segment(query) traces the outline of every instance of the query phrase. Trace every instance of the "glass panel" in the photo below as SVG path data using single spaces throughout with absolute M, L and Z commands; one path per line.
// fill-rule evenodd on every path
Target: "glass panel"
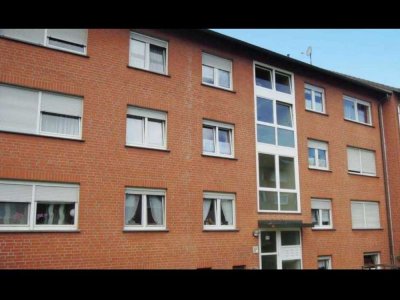
M 308 156 L 309 166 L 316 166 L 315 155 L 315 149 L 313 148 L 308 148 Z
M 266 69 L 262 68 L 256 66 L 256 85 L 259 86 L 266 88 L 272 89 L 271 70 Z
M 215 128 L 208 127 L 204 127 L 203 125 L 203 151 L 206 152 L 210 152 L 214 153 L 215 151 L 214 137 L 215 135 Z
M 326 168 L 327 166 L 326 154 L 326 150 L 318 149 L 318 166 L 322 168 Z
M 276 90 L 282 92 L 290 94 L 291 93 L 290 86 L 290 81 L 289 76 L 284 74 L 278 73 L 276 71 L 275 76 Z
M 219 142 L 219 150 L 221 154 L 225 154 L 230 155 L 231 153 L 231 148 L 230 133 L 229 135 L 230 130 L 228 129 L 223 129 L 219 128 L 218 130 Z
M 263 143 L 271 144 L 275 145 L 275 127 L 268 126 L 264 125 L 257 124 L 257 141 Z
M 261 257 L 262 263 L 262 269 L 271 269 L 276 270 L 277 268 L 277 256 L 275 255 L 265 255 Z
M 129 225 L 142 225 L 142 195 L 134 195 L 139 197 L 139 202 L 138 200 L 136 211 L 133 216 L 131 221 L 130 221 Z
M 280 180 L 280 188 L 283 189 L 295 189 L 295 181 L 294 162 L 294 158 L 284 157 L 279 156 L 279 160 Z
M 369 113 L 368 115 L 369 108 L 368 106 L 358 103 L 357 105 L 358 121 L 360 122 L 367 123 L 368 125 L 369 121 Z
M 233 225 L 233 201 L 231 200 L 221 200 L 221 225 Z
M 281 245 L 283 246 L 287 246 L 300 245 L 300 235 L 299 231 L 281 231 Z
M 314 110 L 321 112 L 323 112 L 323 106 L 322 93 L 317 91 L 314 91 L 315 102 L 315 106 Z
M 298 210 L 297 205 L 297 194 L 295 193 L 287 193 L 281 192 L 280 195 L 280 210 L 285 211 L 296 211 Z
M 288 127 L 292 127 L 292 120 L 291 109 L 291 105 L 280 103 L 282 102 L 278 102 L 276 103 L 277 115 L 277 121 L 278 125 L 280 125 Z
M 294 132 L 293 130 L 289 130 L 278 128 L 278 145 L 286 147 L 290 147 L 294 148 Z
M 27 203 L 4 202 L 3 202 L 0 202 L 0 224 L 11 224 L 9 225 L 23 224 L 27 225 L 28 223 L 28 214 L 29 204 Z
M 282 261 L 282 268 L 283 270 L 292 269 L 300 269 L 301 267 L 301 265 L 300 260 L 285 260 L 287 261 Z
M 270 123 L 274 123 L 273 112 L 273 101 L 268 99 L 257 97 L 257 120 L 260 121 Z
M 323 209 L 322 211 L 321 209 L 322 215 L 322 225 L 324 225 L 329 226 L 330 224 L 330 215 L 329 210 L 325 209 Z
M 58 115 L 50 114 L 42 112 L 41 115 L 41 131 L 46 132 L 53 133 L 62 134 L 66 135 L 79 136 L 79 117 L 74 117 L 62 115 Z
M 140 117 L 135 117 L 129 116 L 127 119 L 127 143 L 139 144 L 143 144 L 143 136 L 144 118 Z
M 278 201 L 277 192 L 261 191 L 259 192 L 260 210 L 278 210 Z
M 217 200 L 215 199 L 208 199 L 211 200 L 210 208 L 208 213 L 205 219 L 204 224 L 205 225 L 216 225 L 216 206 Z
M 36 218 L 36 224 L 53 225 L 74 225 L 75 207 L 75 203 L 62 203 L 64 204 L 56 203 L 37 203 Z
M 148 195 L 147 198 L 147 224 L 150 225 L 162 225 L 163 223 L 163 196 L 153 196 Z
M 276 186 L 275 160 L 275 159 L 274 155 L 271 155 L 259 153 L 258 155 L 259 157 L 259 186 L 262 187 L 266 187 L 275 188 Z
M 143 68 L 145 68 L 145 52 L 146 44 L 143 42 L 136 40 L 132 40 L 132 50 L 131 48 L 132 58 L 133 59 L 132 63 L 134 67 Z
M 345 100 L 344 103 L 344 108 L 345 118 L 348 119 L 352 120 L 356 120 L 355 113 L 355 108 L 354 103 L 353 101 Z
M 214 68 L 208 66 L 202 65 L 202 81 L 203 83 L 214 84 Z
M 312 92 L 311 90 L 306 88 L 305 91 L 306 108 L 307 109 L 313 110 L 312 109 Z
M 373 265 L 378 263 L 378 256 L 375 254 L 368 254 L 364 255 L 364 265 L 366 266 Z
M 149 69 L 153 71 L 161 73 L 165 73 L 165 63 L 166 59 L 165 58 L 166 50 L 165 48 L 150 44 L 150 60 Z
M 319 259 L 318 262 L 318 269 L 329 269 L 329 260 L 327 259 Z
M 230 88 L 230 73 L 226 71 L 218 69 L 218 78 L 219 86 L 227 88 Z
M 130 194 L 126 196 L 125 211 L 125 224 L 128 225 L 141 225 L 141 209 L 142 195 L 132 195 Z
M 164 144 L 163 141 L 163 121 L 152 119 L 148 119 L 148 126 L 147 130 L 148 138 L 148 143 L 150 144 L 162 146 Z
M 277 251 L 276 248 L 276 232 L 274 231 L 261 231 L 261 253 L 273 253 Z
M 320 220 L 319 214 L 319 210 L 317 209 L 312 209 L 312 222 L 314 225 L 315 226 L 319 226 L 319 218 Z
M 82 45 L 79 45 L 72 43 L 55 39 L 54 39 L 50 37 L 48 39 L 48 44 L 54 46 L 61 48 L 62 48 L 75 51 L 77 52 L 84 53 L 84 48 L 86 48 Z

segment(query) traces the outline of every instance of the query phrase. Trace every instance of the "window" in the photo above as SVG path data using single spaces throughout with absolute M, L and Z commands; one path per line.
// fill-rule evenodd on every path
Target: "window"
M 375 229 L 380 228 L 379 205 L 377 202 L 357 201 L 351 201 L 352 225 L 352 229 Z
M 318 259 L 318 269 L 332 269 L 332 265 L 331 263 L 332 259 L 331 256 L 319 256 Z
M 168 42 L 140 34 L 139 33 L 131 32 L 130 47 L 130 56 L 129 65 L 134 67 L 151 71 L 163 74 L 167 74 L 167 60 Z
M 299 210 L 296 190 L 294 157 L 288 157 L 259 153 L 258 156 L 259 184 L 259 210 L 263 211 L 296 212 Z
M 260 66 L 261 65 L 256 65 L 255 68 L 256 85 L 260 87 L 274 90 L 280 92 L 284 93 L 291 94 L 291 76 L 282 72 L 276 71 L 276 70 Z
M 309 167 L 311 168 L 328 170 L 329 168 L 328 157 L 328 143 L 320 141 L 312 140 L 308 140 L 308 157 Z
M 227 157 L 234 157 L 233 138 L 234 125 L 205 120 L 203 120 L 203 154 L 207 155 Z
M 370 176 L 376 176 L 375 156 L 375 152 L 370 150 L 361 149 L 352 147 L 347 147 L 348 167 L 348 172 L 358 174 Z
M 51 48 L 55 48 L 70 52 L 82 54 L 86 54 L 87 42 L 87 36 L 88 32 L 87 29 L 0 29 L 0 36 L 4 36 L 20 40 L 31 43 L 43 45 Z
M 37 182 L 9 181 L 0 180 L 0 230 L 6 230 L 15 231 L 22 230 L 27 231 L 50 230 L 72 230 L 77 228 L 77 223 L 79 192 L 79 186 L 70 184 L 61 184 Z
M 311 206 L 312 218 L 313 228 L 318 229 L 327 229 L 332 228 L 332 215 L 331 200 L 313 199 L 311 201 Z
M 380 254 L 378 253 L 364 253 L 364 263 L 363 267 L 367 268 L 371 268 L 371 267 L 375 269 L 380 268 L 375 265 L 381 264 L 380 263 Z
M 142 189 L 136 188 L 126 188 L 125 209 L 125 230 L 166 230 L 165 219 L 166 218 L 165 207 L 166 207 L 165 200 L 165 190 Z
M 309 110 L 322 113 L 325 113 L 325 104 L 324 89 L 320 88 L 307 84 L 305 84 L 305 97 L 306 109 Z
M 271 144 L 286 147 L 294 148 L 294 135 L 293 120 L 292 105 L 282 102 L 272 100 L 260 97 L 257 97 L 257 141 L 261 143 Z
M 72 96 L 40 91 L 7 85 L 0 85 L 0 130 L 53 136 L 76 139 L 81 138 L 81 125 L 83 98 Z
M 132 106 L 128 106 L 127 115 L 127 122 L 126 143 L 127 145 L 151 148 L 166 149 L 166 123 L 167 113 L 165 112 L 141 108 Z
M 202 52 L 202 81 L 204 84 L 211 85 L 222 88 L 232 90 L 232 61 L 219 57 L 209 54 Z
M 209 192 L 203 194 L 203 224 L 205 230 L 214 230 L 235 229 L 235 194 L 213 193 L 207 193 Z
M 357 122 L 365 124 L 372 125 L 371 116 L 371 107 L 370 103 L 360 100 L 346 96 L 344 96 L 344 109 L 345 119 L 351 120 Z

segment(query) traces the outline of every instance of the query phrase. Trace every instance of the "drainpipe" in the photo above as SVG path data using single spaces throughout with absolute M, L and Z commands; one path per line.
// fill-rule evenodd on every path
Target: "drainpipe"
M 383 163 L 384 179 L 385 195 L 387 222 L 388 220 L 388 234 L 389 240 L 390 260 L 391 264 L 395 264 L 394 255 L 393 229 L 392 220 L 391 202 L 390 191 L 388 171 L 387 164 L 387 151 L 385 135 L 383 119 L 382 108 L 382 101 L 379 104 L 379 118 L 381 138 L 381 143 Z M 390 98 L 390 94 L 385 95 L 385 100 L 388 100 Z

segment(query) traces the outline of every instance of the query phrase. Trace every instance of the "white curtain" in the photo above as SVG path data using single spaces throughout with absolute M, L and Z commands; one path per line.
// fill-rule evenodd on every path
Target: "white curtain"
M 129 223 L 134 216 L 135 216 L 137 209 L 139 203 L 140 197 L 139 195 L 127 195 L 125 209 L 125 224 L 129 224 Z
M 11 204 L 6 203 L 5 206 L 4 224 L 10 224 L 11 212 Z
M 48 219 L 47 222 L 44 223 L 48 224 L 53 224 L 54 212 L 53 210 L 54 206 L 55 205 L 51 204 L 48 207 L 47 211 L 48 215 Z
M 154 45 L 150 45 L 150 64 L 149 66 L 150 70 L 162 73 L 164 73 L 165 49 L 162 48 Z
M 64 224 L 65 216 L 64 210 L 65 206 L 65 204 L 61 204 L 59 207 L 59 217 L 58 224 L 60 225 Z
M 233 205 L 231 200 L 221 200 L 221 208 L 224 215 L 225 219 L 228 223 L 228 225 L 233 225 Z
M 79 136 L 79 118 L 68 117 L 52 115 L 44 113 L 41 113 L 42 119 L 41 130 L 47 132 L 62 134 L 68 135 Z
M 211 207 L 212 199 L 204 199 L 203 204 L 203 224 L 206 219 L 206 218 L 209 213 Z
M 162 225 L 163 223 L 163 214 L 162 201 L 162 197 L 160 196 L 148 196 L 151 210 L 151 214 L 153 218 L 157 225 Z

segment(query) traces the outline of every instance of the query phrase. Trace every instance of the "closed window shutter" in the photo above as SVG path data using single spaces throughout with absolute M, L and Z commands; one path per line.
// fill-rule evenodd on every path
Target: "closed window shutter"
M 0 29 L 0 35 L 25 41 L 37 44 L 39 44 L 43 45 L 44 43 L 44 36 L 45 30 L 43 29 Z
M 365 150 L 361 150 L 362 170 L 363 173 L 371 174 L 376 175 L 375 155 L 376 154 L 372 151 Z
M 368 228 L 380 228 L 379 206 L 378 204 L 379 203 L 365 203 L 365 213 L 366 223 Z
M 231 72 L 232 66 L 232 62 L 229 60 L 225 59 L 212 55 L 206 53 L 202 53 L 202 64 L 213 67 L 219 69 L 224 70 L 228 72 Z
M 364 210 L 363 203 L 352 202 L 351 204 L 352 222 L 352 228 L 365 228 L 364 217 Z
M 327 200 L 312 200 L 312 201 L 311 205 L 312 209 L 331 209 L 331 201 Z
M 357 172 L 361 172 L 360 157 L 360 150 L 355 148 L 348 147 L 347 149 L 348 161 L 348 170 L 350 171 Z
M 309 148 L 313 148 L 325 150 L 327 151 L 328 149 L 328 144 L 326 142 L 322 142 L 313 140 L 309 140 L 308 142 L 308 146 Z
M 72 187 L 49 186 L 48 186 L 36 185 L 35 200 L 37 201 L 60 202 L 77 202 L 79 198 L 79 187 L 74 186 Z
M 166 120 L 166 113 L 161 111 L 154 110 L 150 110 L 137 107 L 129 106 L 127 112 L 128 115 L 144 117 L 146 117 L 161 120 Z
M 19 132 L 32 133 L 36 133 L 37 129 L 38 105 L 38 92 L 30 90 L 10 86 L 0 85 L 0 129 Z
M 42 96 L 41 105 L 41 111 L 71 116 L 80 117 L 82 116 L 82 98 L 78 97 L 64 95 L 52 93 L 47 93 L 43 92 Z
M 28 184 L 24 185 L 22 184 L 0 183 L 0 201 L 7 202 L 31 202 L 32 198 L 32 190 L 33 186 Z
M 64 41 L 65 41 L 76 44 L 86 46 L 87 44 L 87 29 L 48 29 L 48 33 L 47 33 L 49 37 Z

